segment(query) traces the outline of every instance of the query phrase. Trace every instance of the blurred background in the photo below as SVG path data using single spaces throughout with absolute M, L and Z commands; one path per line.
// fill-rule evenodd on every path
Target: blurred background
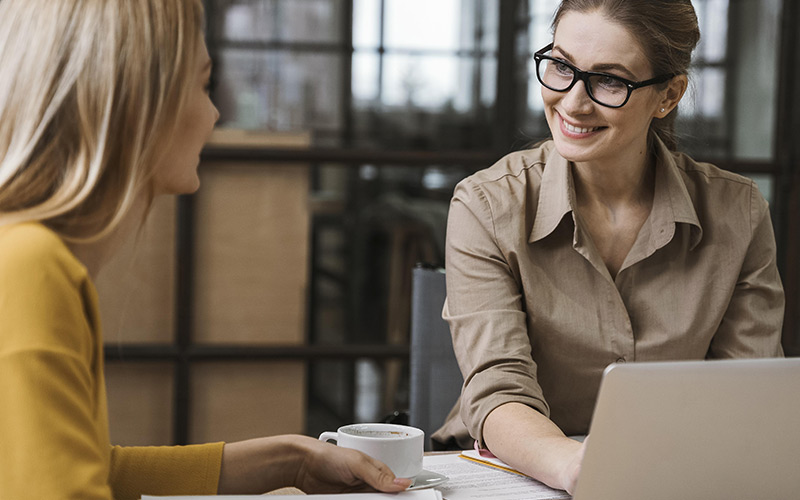
M 211 94 L 221 113 L 218 129 L 204 152 L 199 172 L 203 186 L 197 195 L 159 200 L 144 232 L 99 282 L 105 328 L 112 439 L 119 444 L 178 444 L 293 432 L 314 435 L 354 421 L 375 421 L 408 407 L 409 304 L 412 268 L 418 263 L 442 267 L 448 201 L 459 179 L 549 135 L 531 55 L 552 40 L 550 25 L 558 0 L 206 0 L 207 41 L 214 64 Z M 793 0 L 694 0 L 703 36 L 695 55 L 689 92 L 680 105 L 678 128 L 681 148 L 696 158 L 754 178 L 770 203 L 778 244 L 779 265 L 788 297 L 783 344 L 788 355 L 800 355 L 798 255 L 800 251 L 800 72 L 798 68 L 800 8 Z

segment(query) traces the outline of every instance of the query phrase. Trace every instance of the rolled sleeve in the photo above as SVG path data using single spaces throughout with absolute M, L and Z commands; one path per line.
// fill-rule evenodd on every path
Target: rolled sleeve
M 549 409 L 536 378 L 536 364 L 531 357 L 531 348 L 520 286 L 512 265 L 497 243 L 490 203 L 478 185 L 468 179 L 457 186 L 451 205 L 448 220 L 446 258 L 448 298 L 442 315 L 450 326 L 455 353 L 465 379 L 460 404 L 460 415 L 471 436 L 482 444 L 482 430 L 485 419 L 492 410 L 506 403 L 519 402 L 528 405 L 549 416 Z

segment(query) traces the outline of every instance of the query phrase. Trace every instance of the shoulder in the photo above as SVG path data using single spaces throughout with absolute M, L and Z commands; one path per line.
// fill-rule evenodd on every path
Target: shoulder
M 707 193 L 719 193 L 736 194 L 741 197 L 750 198 L 757 189 L 754 181 L 748 177 L 725 170 L 709 163 L 696 161 L 684 153 L 673 153 L 673 157 L 687 188 L 694 191 L 698 194 Z
M 553 149 L 553 141 L 548 141 L 531 149 L 510 153 L 503 157 L 490 167 L 479 171 L 464 180 L 475 185 L 485 186 L 488 190 L 497 185 L 506 187 L 510 181 L 514 185 L 524 185 L 531 181 L 540 180 L 549 156 Z
M 532 195 L 536 195 L 540 187 L 543 173 L 549 157 L 554 148 L 552 141 L 547 141 L 531 149 L 510 153 L 505 156 L 488 168 L 478 171 L 460 182 L 455 191 L 455 197 L 465 200 L 476 201 L 480 200 L 491 208 L 493 212 L 501 211 L 505 207 L 514 207 L 519 208 L 521 204 Z
M 718 217 L 733 217 L 748 220 L 752 223 L 757 219 L 761 218 L 768 209 L 768 204 L 760 192 L 756 184 L 751 178 L 725 170 L 709 163 L 699 162 L 682 153 L 673 153 L 673 157 L 687 190 L 697 209 L 701 209 Z
M 708 163 L 698 162 L 681 153 L 672 153 L 676 169 L 691 203 L 704 236 L 704 240 L 712 241 L 716 238 L 728 242 L 732 245 L 747 244 L 753 236 L 757 228 L 766 222 L 770 223 L 769 204 L 759 190 L 755 181 L 749 178 L 720 168 Z
M 699 189 L 720 189 L 724 188 L 733 189 L 737 189 L 748 192 L 753 187 L 754 183 L 750 178 L 720 168 L 710 163 L 700 162 L 696 161 L 684 153 L 672 153 L 676 165 L 686 179 L 691 181 Z
M 55 233 L 41 224 L 33 222 L 0 226 L 0 269 L 5 275 L 31 272 L 37 270 L 64 274 L 72 280 L 82 281 L 87 275 L 86 269 L 80 262 L 69 250 L 61 238 Z
M 71 350 L 76 350 L 88 355 L 89 347 L 85 341 L 97 325 L 92 313 L 97 309 L 96 297 L 85 267 L 72 254 L 57 234 L 38 223 L 25 223 L 5 226 L 0 226 L 0 324 L 4 332 L 2 344 L 9 348 L 38 348 L 59 345 Z

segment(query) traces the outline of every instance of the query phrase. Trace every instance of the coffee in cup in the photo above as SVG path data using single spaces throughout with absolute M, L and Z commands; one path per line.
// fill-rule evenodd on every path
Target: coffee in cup
M 422 470 L 422 463 L 424 448 L 424 432 L 420 429 L 413 427 L 395 424 L 371 423 L 363 423 L 342 426 L 336 432 L 326 431 L 319 436 L 319 441 L 335 441 L 338 446 L 358 450 L 386 464 L 398 478 L 411 478 L 419 474 Z

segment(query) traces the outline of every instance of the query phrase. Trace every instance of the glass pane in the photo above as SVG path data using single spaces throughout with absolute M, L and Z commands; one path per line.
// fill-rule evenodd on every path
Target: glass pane
M 275 0 L 216 0 L 212 5 L 214 16 L 222 21 L 215 23 L 217 37 L 229 40 L 268 40 L 277 38 L 276 34 L 279 23 L 279 18 L 276 11 L 277 4 Z
M 749 174 L 748 176 L 756 182 L 759 190 L 768 203 L 772 204 L 774 197 L 775 180 L 774 176 L 767 174 Z
M 217 38 L 240 41 L 246 40 L 267 41 L 276 40 L 302 42 L 337 42 L 340 38 L 340 23 L 343 0 L 217 0 L 213 6 L 213 13 L 223 21 L 215 23 Z
M 482 59 L 480 76 L 478 84 L 480 85 L 480 100 L 482 105 L 487 108 L 493 107 L 495 103 L 497 95 L 496 87 L 497 79 L 497 59 L 493 57 L 487 57 Z
M 737 18 L 737 26 L 741 27 L 735 35 L 737 48 L 731 77 L 733 81 L 731 92 L 735 101 L 735 114 L 731 117 L 733 153 L 737 158 L 772 160 L 774 156 L 776 109 L 777 111 L 779 35 L 781 4 L 781 0 L 739 0 L 731 3 Z
M 440 108 L 447 104 L 460 110 L 467 108 L 470 100 L 470 79 L 464 80 L 464 72 L 468 76 L 473 62 L 453 56 L 417 56 L 390 54 L 385 56 L 384 66 L 385 74 L 383 83 L 382 104 L 390 106 L 402 106 L 432 108 Z
M 353 361 L 319 361 L 310 364 L 310 391 L 308 401 L 308 413 L 307 434 L 315 436 L 326 430 L 334 430 L 346 423 L 382 421 L 397 411 L 402 412 L 408 410 L 408 363 L 397 360 L 358 359 Z
M 729 0 L 694 0 L 695 7 L 701 32 L 701 39 L 696 51 L 696 56 L 707 62 L 723 62 L 727 53 L 728 22 L 729 16 L 728 12 Z
M 385 40 L 385 47 L 395 49 L 406 49 L 430 51 L 445 50 L 454 51 L 459 48 L 459 33 L 461 25 L 462 9 L 462 2 L 458 0 L 385 0 L 386 13 Z
M 309 368 L 310 384 L 310 391 L 308 401 L 308 416 L 306 434 L 317 437 L 323 431 L 336 430 L 339 426 L 354 422 L 354 367 L 351 361 L 333 361 L 323 360 L 311 363 Z
M 259 363 L 224 362 L 216 363 L 207 362 L 197 363 L 193 366 L 191 391 L 192 411 L 190 439 L 193 443 L 224 441 L 229 442 L 264 436 L 284 434 L 302 434 L 305 430 L 306 370 L 303 362 L 276 361 Z
M 680 104 L 679 112 L 687 118 L 698 119 L 721 119 L 725 112 L 724 106 L 725 102 L 726 76 L 724 69 L 716 67 L 706 67 L 704 68 L 696 68 L 690 77 L 690 85 Z
M 354 53 L 352 61 L 352 91 L 355 107 L 362 107 L 373 103 L 379 99 L 379 84 L 380 58 L 377 53 L 365 52 L 357 52 Z
M 482 51 L 495 52 L 497 49 L 499 34 L 499 4 L 500 0 L 479 0 L 479 15 L 476 20 L 476 24 L 480 23 L 482 34 Z
M 153 362 L 144 363 L 134 362 L 108 362 L 105 367 L 105 375 L 107 390 L 111 444 L 125 446 L 156 446 L 172 444 L 173 412 L 173 365 L 169 363 Z
M 343 6 L 345 0 L 281 0 L 279 5 L 280 11 L 280 39 L 288 41 L 299 41 L 328 42 L 335 43 L 341 40 L 341 14 Z
M 287 165 L 273 164 L 256 166 L 231 163 L 203 163 L 200 174 L 203 186 L 196 196 L 196 257 L 194 322 L 196 342 L 206 343 L 298 344 L 303 342 L 305 337 L 309 236 L 308 167 L 296 164 Z M 276 141 L 273 145 L 281 148 L 281 143 Z
M 550 29 L 554 13 L 560 2 L 559 0 L 529 0 L 530 29 L 529 27 L 530 55 L 551 42 L 553 38 L 552 33 Z M 533 76 L 536 73 L 529 73 Z
M 380 44 L 380 18 L 381 0 L 354 0 L 353 5 L 353 44 L 356 49 L 363 48 L 377 48 Z
M 335 54 L 312 54 L 283 51 L 260 52 L 236 49 L 224 49 L 219 52 L 217 63 L 219 77 L 214 97 L 221 114 L 219 126 L 249 129 L 266 129 L 278 131 L 303 131 L 315 128 L 341 128 L 342 115 L 340 89 L 341 73 L 341 57 Z

